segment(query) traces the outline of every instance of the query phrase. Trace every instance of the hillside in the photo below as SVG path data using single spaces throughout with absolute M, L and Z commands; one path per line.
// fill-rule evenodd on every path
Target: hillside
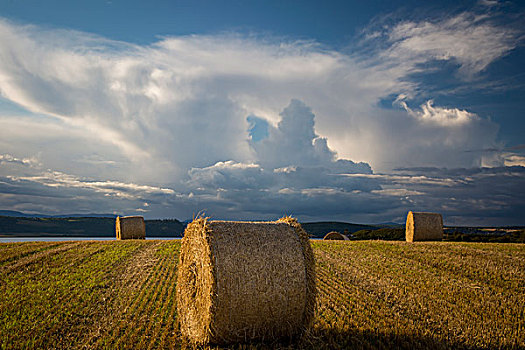
M 0 216 L 0 237 L 115 237 L 115 219 L 106 217 L 26 217 Z M 323 238 L 329 231 L 347 232 L 352 240 L 369 240 L 373 239 L 392 240 L 404 240 L 404 226 L 366 225 L 341 222 L 309 222 L 301 225 L 312 238 Z M 525 242 L 525 229 L 520 227 L 484 228 L 460 227 L 447 227 L 444 231 L 444 240 L 453 241 L 496 242 L 510 243 L 515 242 Z M 146 220 L 146 237 L 182 237 L 186 223 L 173 219 L 163 220 Z
M 15 217 L 0 216 L 0 236 L 41 237 L 58 237 L 62 236 L 73 237 L 115 237 L 115 218 L 95 217 L 53 218 Z M 146 220 L 146 231 L 149 237 L 181 237 L 185 226 L 179 221 L 175 219 L 167 220 Z
M 86 237 L 111 237 L 115 235 L 115 219 L 106 217 L 32 217 L 0 216 L 0 236 L 48 237 L 53 236 Z M 308 233 L 312 237 L 322 238 L 325 234 L 331 231 L 336 231 L 343 232 L 346 230 L 351 233 L 359 230 L 368 229 L 370 230 L 379 228 L 369 225 L 363 225 L 340 222 L 314 222 L 312 223 L 304 223 L 303 227 Z M 185 228 L 185 224 L 175 219 L 169 219 L 165 220 L 146 220 L 146 232 L 148 237 L 181 237 Z
M 294 344 L 271 344 L 270 348 L 285 346 L 310 349 L 397 348 L 401 349 L 484 348 L 525 348 L 524 315 L 525 305 L 525 244 L 432 243 L 414 244 L 380 241 L 339 242 L 313 241 L 318 285 L 317 309 L 311 330 Z M 125 348 L 178 349 L 182 346 L 176 324 L 175 285 L 180 240 L 152 241 L 33 242 L 0 244 L 0 349 L 41 348 Z
M 0 216 L 23 217 L 49 218 L 59 218 L 82 217 L 98 217 L 115 218 L 116 215 L 112 214 L 99 214 L 95 213 L 83 214 L 68 214 L 54 215 L 34 214 L 30 214 L 17 211 L 7 210 L 0 210 Z

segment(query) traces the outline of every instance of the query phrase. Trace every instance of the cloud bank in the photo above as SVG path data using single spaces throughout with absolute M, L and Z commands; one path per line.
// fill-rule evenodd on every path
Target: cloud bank
M 521 41 L 519 32 L 497 25 L 488 18 L 466 12 L 451 18 L 432 21 L 405 21 L 365 35 L 368 51 L 358 50 L 351 54 L 324 48 L 315 42 L 233 35 L 167 37 L 146 47 L 118 42 L 84 33 L 17 24 L 0 20 L 0 91 L 3 98 L 20 106 L 25 112 L 15 115 L 0 115 L 0 142 L 4 155 L 0 158 L 1 196 L 3 205 L 14 209 L 54 212 L 64 210 L 64 197 L 86 199 L 74 210 L 149 211 L 155 216 L 188 217 L 197 210 L 208 209 L 214 216 L 228 218 L 273 217 L 289 212 L 307 218 L 335 218 L 359 220 L 397 220 L 406 209 L 418 203 L 411 200 L 437 194 L 440 184 L 430 188 L 374 174 L 387 174 L 398 168 L 429 167 L 443 169 L 520 164 L 520 155 L 510 152 L 496 156 L 470 150 L 503 148 L 497 137 L 498 125 L 468 110 L 434 104 L 430 95 L 420 107 L 413 108 L 414 97 L 425 96 L 424 87 L 413 76 L 437 60 L 457 63 L 457 79 L 469 82 L 493 62 L 508 54 Z M 454 176 L 431 180 L 450 181 L 456 186 L 467 186 Z M 390 96 L 394 102 L 390 108 L 381 107 L 379 102 Z M 431 201 L 427 209 L 446 210 L 439 204 Z M 511 172 L 520 182 L 522 172 Z M 40 201 L 30 196 L 52 199 Z

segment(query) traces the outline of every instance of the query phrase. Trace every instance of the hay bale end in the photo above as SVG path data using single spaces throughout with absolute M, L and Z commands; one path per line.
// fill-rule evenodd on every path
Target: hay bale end
M 443 236 L 443 222 L 442 215 L 435 213 L 415 212 L 409 211 L 407 216 L 405 233 L 407 242 L 424 241 L 431 241 L 442 240 Z
M 144 218 L 141 216 L 128 216 L 124 217 L 116 217 L 116 236 L 117 240 L 136 239 L 145 239 L 146 235 Z
M 316 290 L 314 258 L 307 234 L 295 219 L 285 218 L 275 222 L 251 222 L 209 221 L 205 218 L 198 218 L 187 226 L 182 240 L 177 282 L 177 305 L 180 330 L 184 339 L 188 342 L 196 345 L 243 343 L 254 341 L 273 341 L 284 338 L 290 339 L 299 335 L 309 326 L 314 314 Z

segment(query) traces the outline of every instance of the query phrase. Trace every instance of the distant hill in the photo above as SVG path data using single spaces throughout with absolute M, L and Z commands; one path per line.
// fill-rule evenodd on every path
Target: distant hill
M 80 217 L 86 217 L 93 218 L 97 217 L 110 218 L 115 218 L 119 215 L 111 214 L 102 214 L 90 213 L 88 214 L 68 214 L 51 216 L 49 217 L 56 218 L 61 218 Z
M 19 217 L 44 217 L 43 215 L 33 214 L 28 214 L 16 211 L 8 210 L 0 210 L 0 216 Z
M 94 214 L 90 217 L 86 217 L 81 214 L 75 214 L 60 216 L 39 216 L 13 211 L 1 210 L 0 215 L 0 236 L 41 237 L 65 236 L 78 237 L 113 237 L 115 233 L 115 222 L 114 215 L 102 214 Z M 321 238 L 330 231 L 337 231 L 343 233 L 346 229 L 350 234 L 360 230 L 371 230 L 378 229 L 378 226 L 356 224 L 341 222 L 313 222 L 301 224 L 311 237 Z M 165 220 L 146 220 L 146 234 L 150 237 L 181 237 L 187 223 L 174 219 Z
M 48 216 L 37 217 L 32 215 L 15 211 L 0 210 L 0 236 L 23 237 L 115 237 L 115 216 L 111 214 L 88 214 L 93 217 L 84 217 L 85 214 L 74 214 L 54 217 Z M 342 233 L 346 230 L 351 239 L 387 239 L 404 240 L 404 225 L 392 223 L 384 223 L 376 225 L 369 225 L 326 221 L 318 222 L 301 223 L 303 227 L 310 237 L 317 238 L 323 238 L 328 232 L 335 231 Z M 520 242 L 525 239 L 525 227 L 517 226 L 513 227 L 444 227 L 445 240 L 507 241 Z M 187 222 L 181 222 L 176 219 L 167 219 L 163 220 L 146 220 L 146 236 L 151 237 L 182 237 Z
M 115 236 L 115 219 L 112 217 L 71 217 L 64 218 L 48 217 L 24 217 L 0 216 L 0 236 L 39 237 L 111 237 Z M 181 237 L 185 226 L 179 221 L 175 219 L 169 219 L 165 220 L 146 220 L 146 234 L 150 237 Z
M 80 217 L 101 217 L 114 218 L 117 216 L 113 214 L 99 214 L 95 213 L 83 214 L 68 214 L 56 215 L 34 214 L 30 214 L 16 211 L 8 210 L 0 210 L 0 216 L 17 217 L 23 217 L 46 218 L 57 218 Z
M 372 226 L 383 227 L 398 227 L 405 226 L 405 223 L 400 224 L 400 223 L 391 222 L 387 222 L 385 223 L 381 223 L 372 225 Z

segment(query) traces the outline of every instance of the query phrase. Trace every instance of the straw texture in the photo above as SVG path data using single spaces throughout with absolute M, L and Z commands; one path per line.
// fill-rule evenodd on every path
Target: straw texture
M 347 236 L 336 231 L 331 231 L 324 236 L 323 240 L 349 240 L 349 238 Z
M 276 222 L 244 222 L 210 221 L 199 217 L 187 226 L 182 243 L 178 270 L 177 293 L 177 306 L 181 333 L 188 342 L 200 345 L 272 340 L 297 336 L 310 324 L 314 313 L 316 292 L 315 281 L 314 258 L 307 234 L 295 219 L 284 218 Z
M 116 237 L 118 240 L 133 239 L 145 239 L 145 225 L 144 218 L 140 216 L 129 216 L 125 217 L 116 217 Z
M 442 240 L 443 236 L 443 220 L 441 214 L 433 213 L 413 212 L 409 211 L 406 222 L 406 242 L 423 241 L 429 241 Z

